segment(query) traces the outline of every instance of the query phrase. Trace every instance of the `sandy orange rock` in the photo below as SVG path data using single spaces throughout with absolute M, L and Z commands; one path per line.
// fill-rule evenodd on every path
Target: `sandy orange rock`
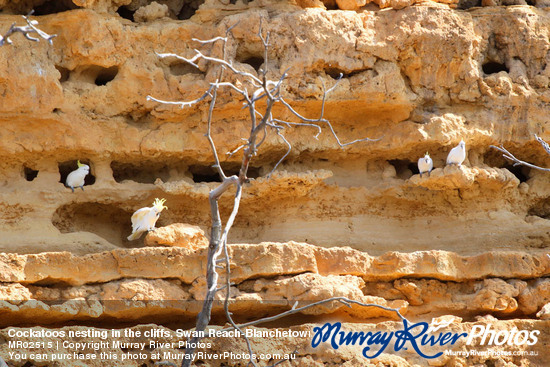
M 550 141 L 548 115 L 550 68 L 547 61 L 550 14 L 533 6 L 468 8 L 474 1 L 417 2 L 408 0 L 324 1 L 133 0 L 1 1 L 0 34 L 34 7 L 41 29 L 57 35 L 52 44 L 28 42 L 18 34 L 0 52 L 0 312 L 2 325 L 43 323 L 59 327 L 68 322 L 93 324 L 96 330 L 132 322 L 140 330 L 164 324 L 192 324 L 200 309 L 206 263 L 206 238 L 199 230 L 176 223 L 207 228 L 210 224 L 209 191 L 220 183 L 205 134 L 208 104 L 179 108 L 147 101 L 147 95 L 177 101 L 196 99 L 215 81 L 219 71 L 213 64 L 199 61 L 197 69 L 176 59 L 159 59 L 154 52 L 173 52 L 189 58 L 200 45 L 192 38 L 207 39 L 224 34 L 227 27 L 238 23 L 227 43 L 227 55 L 235 67 L 257 75 L 259 68 L 268 66 L 270 80 L 287 71 L 281 94 L 298 112 L 315 119 L 320 115 L 322 90 L 336 86 L 326 100 L 325 115 L 343 143 L 367 136 L 381 140 L 340 147 L 325 122 L 320 132 L 311 126 L 285 127 L 284 133 L 293 149 L 270 179 L 265 177 L 288 149 L 280 137 L 270 133 L 251 164 L 239 212 L 230 235 L 231 311 L 242 320 L 272 314 L 321 298 L 340 296 L 403 309 L 412 321 L 429 321 L 442 315 L 453 332 L 466 332 L 476 325 L 492 324 L 495 330 L 546 329 L 545 321 L 531 319 L 545 316 L 549 298 L 550 259 L 547 255 L 550 211 L 548 173 L 514 166 L 489 146 L 502 144 L 521 158 L 549 168 L 550 158 L 533 138 L 535 133 Z M 219 90 L 212 128 L 222 165 L 230 175 L 239 168 L 241 154 L 226 154 L 238 148 L 249 129 L 241 100 L 234 92 Z M 389 320 L 396 316 L 376 310 L 330 304 L 283 321 L 294 329 L 311 330 L 328 319 L 353 320 L 344 328 L 357 331 L 398 330 L 402 325 Z M 548 333 L 542 332 L 538 345 L 500 347 L 518 356 L 445 356 L 429 362 L 433 365 L 480 366 L 545 365 L 548 359 Z M 368 365 L 358 348 L 312 351 L 309 338 L 291 343 L 256 340 L 257 351 L 301 351 L 292 365 Z M 159 229 L 146 237 L 147 247 L 126 241 L 134 209 L 150 204 L 155 197 L 167 197 L 171 204 L 158 221 Z M 63 186 L 63 175 L 78 160 L 89 162 L 92 176 L 84 191 L 73 194 Z M 426 365 L 426 361 L 410 351 L 383 354 L 373 363 L 404 366 Z M 468 158 L 463 167 L 445 167 L 445 156 L 460 139 L 467 141 Z M 436 168 L 422 179 L 416 174 L 416 160 L 428 150 Z M 215 340 L 210 351 L 243 350 L 242 340 Z M 267 63 L 256 32 L 261 20 L 271 39 Z M 220 216 L 227 219 L 232 203 L 231 191 L 220 199 Z M 43 361 L 9 359 L 9 365 L 42 365 Z M 220 44 L 202 46 L 204 53 L 220 55 Z M 214 305 L 216 322 L 223 323 L 223 305 Z M 459 345 L 457 351 L 485 350 L 486 346 Z M 292 114 L 275 108 L 278 117 L 294 122 Z M 151 365 L 149 359 L 129 362 L 129 366 Z M 205 361 L 206 365 L 245 363 Z M 8 346 L 0 344 L 3 357 Z
M 158 228 L 153 231 L 148 232 L 145 238 L 144 242 L 146 246 L 170 246 L 183 247 L 195 250 L 196 249 L 207 247 L 209 242 L 203 231 L 200 227 L 182 223 L 175 223 L 168 226 Z

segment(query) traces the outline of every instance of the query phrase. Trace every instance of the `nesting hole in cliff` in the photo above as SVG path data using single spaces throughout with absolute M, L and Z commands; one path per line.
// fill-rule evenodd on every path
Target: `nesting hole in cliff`
M 50 0 L 52 1 L 47 1 L 40 5 L 34 7 L 34 11 L 33 15 L 38 16 L 60 13 L 66 11 L 67 11 L 79 8 L 70 0 Z
M 484 154 L 483 159 L 484 163 L 491 167 L 500 168 L 504 168 L 511 172 L 520 182 L 527 182 L 530 178 L 531 168 L 524 166 L 515 166 L 508 160 L 502 157 L 502 153 L 494 149 L 491 149 Z
M 72 161 L 67 161 L 59 163 L 58 167 L 60 175 L 60 183 L 65 184 L 67 177 L 70 173 L 78 168 L 77 160 L 70 160 Z M 94 185 L 96 178 L 93 174 L 93 168 L 89 161 L 85 160 L 81 160 L 81 163 L 90 166 L 90 173 L 85 177 L 84 182 L 84 186 Z M 76 191 L 76 186 L 75 189 Z
M 413 175 L 421 173 L 420 172 L 418 168 L 418 164 L 412 162 L 407 165 L 407 169 L 412 172 Z
M 332 78 L 337 80 L 338 79 L 342 78 L 344 75 L 344 74 L 343 70 L 336 68 L 327 68 L 326 70 L 325 68 L 325 73 L 331 77 Z
M 195 183 L 206 182 L 221 182 L 221 179 L 216 169 L 212 167 L 208 166 L 201 166 L 193 165 L 189 167 L 189 170 L 192 175 L 193 180 Z
M 528 215 L 541 217 L 542 218 L 546 219 L 550 219 L 550 196 L 549 198 L 543 199 L 535 203 L 534 205 L 530 207 L 528 211 Z
M 264 62 L 264 58 L 259 56 L 250 56 L 238 61 L 240 61 L 239 62 L 250 65 L 255 69 L 253 70 L 259 71 Z
M 388 163 L 395 167 L 396 173 L 396 177 L 405 180 L 410 178 L 414 174 L 418 174 L 419 172 L 416 164 L 408 160 L 394 159 L 396 160 L 389 160 Z
M 184 2 L 179 14 L 178 13 L 178 18 L 179 20 L 183 20 L 190 19 L 196 12 L 200 6 L 201 5 L 206 1 L 204 0 L 184 0 Z
M 108 68 L 97 65 L 88 65 L 84 66 L 80 66 L 74 69 L 71 73 L 70 78 L 74 80 L 80 81 L 86 83 L 94 84 L 97 86 L 103 86 L 114 80 L 117 75 L 119 70 L 118 66 L 113 66 Z
M 482 65 L 482 69 L 485 75 L 495 74 L 498 73 L 502 71 L 509 72 L 509 70 L 506 66 L 505 64 L 493 61 L 488 61 Z
M 35 170 L 26 166 L 24 166 L 23 169 L 23 174 L 26 180 L 29 181 L 33 181 L 37 176 L 39 172 L 38 170 Z
M 176 162 L 172 163 L 148 161 L 149 162 L 142 162 L 138 165 L 131 163 L 113 161 L 111 164 L 111 168 L 113 172 L 113 177 L 117 183 L 121 183 L 127 180 L 147 184 L 153 184 L 156 180 L 158 178 L 165 182 L 172 180 L 177 180 L 182 179 L 188 176 L 187 171 L 187 166 Z
M 343 70 L 339 68 L 333 67 L 329 67 L 324 70 L 326 74 L 332 78 L 333 79 L 338 80 L 342 78 L 348 78 L 362 72 L 363 70 L 354 71 L 350 72 L 346 72 Z
M 112 66 L 114 67 L 106 68 L 99 68 L 97 72 L 97 74 L 94 81 L 95 85 L 99 86 L 103 86 L 106 85 L 113 80 L 114 80 L 119 71 L 117 66 Z
M 215 168 L 210 166 L 190 165 L 189 170 L 195 183 L 210 182 L 221 182 L 218 172 Z M 231 166 L 229 167 L 222 167 L 226 175 L 227 176 L 238 175 L 240 167 L 238 166 Z M 255 179 L 260 176 L 260 168 L 256 167 L 249 167 L 247 177 Z
M 60 74 L 59 82 L 62 83 L 66 82 L 69 78 L 70 76 L 70 72 L 68 69 L 58 65 L 55 66 L 55 67 Z
M 86 203 L 73 203 L 62 206 L 56 210 L 52 218 L 53 225 L 62 233 L 87 232 L 93 233 L 115 245 L 121 246 L 125 246 L 128 242 L 126 238 L 131 232 L 131 213 L 120 208 L 112 204 L 104 204 L 88 202 Z
M 131 21 L 134 22 L 134 13 L 136 12 L 129 9 L 125 6 L 122 6 L 117 9 L 117 14 L 121 17 L 123 18 Z
M 520 166 L 514 166 L 511 164 L 500 167 L 506 169 L 516 176 L 520 182 L 520 183 L 525 182 L 527 182 L 530 177 L 530 170 L 532 170 L 528 167 Z
M 235 57 L 235 61 L 244 64 L 250 65 L 254 70 L 258 72 L 262 67 L 265 63 L 264 54 L 265 56 L 265 49 L 262 43 L 258 42 L 247 42 L 249 43 L 241 42 L 237 47 Z M 276 59 L 272 56 L 271 60 L 272 62 Z
M 59 289 L 66 289 L 71 287 L 71 284 L 65 280 L 53 278 L 48 276 L 48 277 L 42 279 L 36 282 L 33 282 L 32 285 L 35 286 L 47 287 Z M 48 304 L 58 304 L 62 301 L 49 301 Z
M 473 7 L 480 7 L 481 5 L 481 0 L 459 0 L 457 7 L 458 9 L 463 10 L 469 9 Z

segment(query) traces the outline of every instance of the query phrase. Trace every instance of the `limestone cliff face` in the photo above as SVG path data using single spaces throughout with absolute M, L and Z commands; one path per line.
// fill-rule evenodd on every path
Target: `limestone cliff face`
M 202 61 L 197 69 L 174 59 L 160 59 L 155 53 L 170 52 L 189 57 L 200 44 L 192 39 L 214 38 L 236 23 L 227 51 L 235 67 L 254 73 L 267 66 L 273 78 L 288 70 L 283 86 L 285 99 L 299 112 L 315 118 L 320 113 L 323 85 L 331 88 L 342 73 L 342 78 L 326 102 L 326 115 L 343 143 L 366 136 L 380 140 L 340 148 L 326 127 L 317 140 L 308 127 L 286 129 L 293 150 L 271 178 L 264 177 L 286 151 L 284 142 L 271 134 L 253 163 L 235 226 L 230 235 L 234 288 L 232 310 L 241 321 L 289 309 L 294 303 L 338 296 L 400 309 L 411 321 L 453 315 L 453 330 L 467 331 L 476 325 L 491 323 L 495 329 L 541 329 L 538 344 L 517 350 L 539 353 L 528 356 L 447 356 L 430 361 L 431 365 L 493 366 L 546 365 L 550 332 L 543 307 L 550 301 L 549 273 L 550 191 L 549 173 L 514 166 L 489 145 L 504 145 L 521 159 L 550 168 L 550 157 L 532 136 L 550 140 L 547 129 L 550 98 L 550 15 L 545 9 L 529 6 L 468 8 L 467 2 L 363 1 L 141 1 L 137 0 L 1 1 L 0 34 L 34 7 L 41 29 L 56 36 L 51 46 L 44 42 L 30 43 L 19 35 L 12 36 L 13 44 L 0 49 L 0 327 L 120 327 L 145 328 L 147 323 L 177 328 L 191 328 L 204 292 L 205 233 L 209 231 L 208 191 L 217 185 L 211 150 L 205 137 L 207 104 L 181 109 L 146 100 L 148 95 L 165 100 L 191 100 L 200 96 L 217 77 L 216 67 Z M 291 344 L 279 340 L 269 347 L 259 341 L 258 348 L 298 351 L 298 358 L 286 365 L 427 365 L 427 361 L 410 352 L 385 353 L 373 363 L 350 349 L 313 351 L 306 339 Z M 220 93 L 212 133 L 227 171 L 237 170 L 241 156 L 226 154 L 239 146 L 247 130 L 247 113 L 234 92 Z M 275 325 L 307 330 L 332 318 L 357 323 L 348 327 L 376 328 L 378 321 L 396 320 L 393 313 L 331 304 Z M 128 242 L 131 213 L 150 204 L 156 196 L 168 199 L 157 226 L 163 227 L 144 241 Z M 73 193 L 62 184 L 78 159 L 92 167 L 83 190 Z M 462 167 L 445 167 L 446 154 L 463 138 L 468 156 Z M 14 366 L 45 365 L 38 359 L 7 358 L 8 329 L 0 330 L 0 354 Z M 428 150 L 436 168 L 428 176 L 419 177 L 416 162 Z M 266 61 L 257 32 L 260 21 L 272 37 Z M 238 340 L 213 340 L 212 351 L 244 348 Z M 153 360 L 129 360 L 127 366 L 153 366 Z M 231 197 L 221 199 L 222 217 L 229 213 Z M 224 323 L 220 304 L 214 308 L 214 323 Z M 236 365 L 237 361 L 211 360 L 206 365 Z M 203 53 L 220 54 L 219 46 L 207 46 Z M 454 349 L 487 348 L 462 344 Z M 391 321 L 388 328 L 399 329 L 399 322 Z M 282 118 L 292 117 L 281 109 Z

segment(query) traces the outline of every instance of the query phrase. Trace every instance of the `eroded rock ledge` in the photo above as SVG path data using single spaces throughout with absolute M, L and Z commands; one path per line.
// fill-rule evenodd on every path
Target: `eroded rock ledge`
M 537 253 L 515 252 L 489 252 L 474 256 L 461 256 L 447 251 L 420 251 L 409 253 L 390 252 L 384 255 L 375 257 L 351 248 L 321 248 L 307 244 L 290 242 L 286 243 L 237 244 L 229 246 L 232 270 L 232 279 L 239 282 L 248 279 L 313 272 L 323 275 L 353 275 L 362 277 L 365 281 L 387 281 L 405 277 L 427 277 L 441 280 L 458 281 L 481 279 L 489 277 L 531 279 L 550 275 L 550 257 L 544 252 Z M 189 285 L 202 275 L 206 250 L 190 250 L 183 248 L 158 248 L 120 249 L 101 253 L 78 256 L 67 252 L 20 255 L 1 253 L 0 281 L 33 284 L 41 281 L 79 285 L 136 277 L 153 279 L 176 278 Z
M 532 254 L 517 252 L 492 252 L 475 256 L 463 256 L 443 251 L 404 253 L 393 252 L 377 257 L 349 248 L 320 248 L 306 243 L 281 243 L 242 244 L 230 246 L 232 281 L 235 285 L 231 289 L 231 310 L 237 315 L 245 315 L 250 308 L 261 314 L 273 314 L 291 308 L 296 300 L 302 305 L 332 297 L 345 297 L 366 303 L 372 303 L 401 309 L 402 313 L 415 317 L 429 312 L 432 316 L 452 313 L 468 319 L 485 312 L 501 316 L 534 316 L 550 299 L 550 258 L 546 253 Z M 138 249 L 122 249 L 96 254 L 78 256 L 68 253 L 47 253 L 23 255 L 2 254 L 0 270 L 0 312 L 11 317 L 4 319 L 3 326 L 18 324 L 23 325 L 39 318 L 43 324 L 57 324 L 73 320 L 93 322 L 109 319 L 131 322 L 158 319 L 168 322 L 179 319 L 190 321 L 199 313 L 205 288 L 204 275 L 206 249 L 192 250 L 184 248 L 151 247 Z M 391 318 L 395 320 L 396 315 L 376 308 L 348 307 L 334 302 L 305 311 L 309 315 L 345 314 L 361 319 Z M 214 314 L 221 314 L 222 306 L 219 302 L 214 308 Z

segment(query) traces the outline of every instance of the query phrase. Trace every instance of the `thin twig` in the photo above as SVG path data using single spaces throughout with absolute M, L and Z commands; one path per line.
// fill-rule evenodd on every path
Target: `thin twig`
M 309 123 L 322 123 L 326 124 L 329 128 L 338 145 L 342 148 L 346 146 L 354 144 L 365 141 L 374 142 L 378 141 L 383 138 L 372 139 L 368 137 L 354 140 L 346 143 L 342 143 L 339 138 L 330 122 L 324 118 L 325 105 L 327 96 L 330 92 L 334 90 L 338 84 L 342 76 L 340 73 L 340 76 L 332 87 L 327 90 L 326 89 L 323 81 L 323 94 L 321 106 L 321 110 L 320 115 L 318 119 L 310 119 L 303 116 L 295 110 L 292 107 L 289 103 L 285 101 L 283 97 L 280 97 L 279 100 L 292 113 L 302 121 Z
M 276 132 L 278 136 L 282 138 L 284 142 L 287 146 L 288 148 L 287 152 L 283 155 L 273 168 L 269 174 L 268 173 L 267 177 L 270 177 L 277 168 L 286 158 L 290 153 L 292 149 L 292 145 L 291 144 L 280 131 L 279 129 L 276 129 Z
M 236 153 L 248 145 L 249 144 L 242 144 L 232 151 L 226 153 L 229 157 L 233 156 Z
M 238 184 L 237 187 L 237 191 L 235 195 L 233 209 L 222 236 L 222 246 L 226 261 L 226 296 L 224 302 L 224 309 L 227 319 L 234 329 L 238 330 L 246 343 L 250 358 L 249 361 L 254 367 L 257 367 L 256 362 L 252 359 L 253 351 L 251 343 L 249 339 L 234 321 L 229 310 L 230 288 L 231 283 L 230 278 L 231 273 L 230 270 L 229 256 L 227 246 L 227 235 L 238 212 L 242 191 L 242 185 Z
M 252 74 L 247 72 L 241 71 L 237 69 L 230 63 L 224 60 L 218 58 L 212 57 L 207 56 L 203 54 L 198 50 L 195 49 L 196 54 L 193 58 L 193 59 L 197 58 L 201 58 L 207 61 L 210 61 L 224 66 L 231 70 L 235 74 L 250 78 L 261 85 L 262 81 Z M 180 57 L 178 58 L 185 60 L 184 58 Z
M 288 127 L 292 126 L 305 127 L 312 127 L 316 129 L 317 129 L 317 133 L 314 136 L 315 139 L 318 139 L 318 136 L 321 134 L 322 130 L 320 126 L 316 124 L 310 123 L 301 123 L 286 121 L 278 119 L 274 119 L 271 121 L 287 125 Z
M 30 20 L 29 17 L 33 12 L 32 10 L 27 16 L 22 16 L 28 24 L 25 26 L 16 26 L 16 23 L 13 23 L 3 36 L 0 34 L 0 46 L 3 46 L 5 44 L 13 44 L 9 37 L 13 34 L 18 32 L 23 34 L 26 39 L 36 42 L 39 42 L 40 38 L 45 39 L 51 46 L 53 43 L 53 38 L 57 36 L 56 34 L 51 35 L 41 30 L 37 27 L 38 21 L 34 20 Z M 36 32 L 39 38 L 31 36 Z
M 542 146 L 549 155 L 550 153 L 550 145 L 541 138 L 535 134 L 534 133 L 535 138 Z
M 179 105 L 182 109 L 185 107 L 189 107 L 202 101 L 207 97 L 212 95 L 212 91 L 215 87 L 215 85 L 211 85 L 211 87 L 200 97 L 194 100 L 190 101 L 167 101 L 159 99 L 156 98 L 149 95 L 146 96 L 146 100 L 149 101 L 154 101 L 162 104 L 175 105 Z
M 400 310 L 376 304 L 369 304 L 354 300 L 344 297 L 332 297 L 332 298 L 321 300 L 299 308 L 294 308 L 285 312 L 272 316 L 237 325 L 241 328 L 252 326 L 277 320 L 281 318 L 301 312 L 309 308 L 324 304 L 329 302 L 338 301 L 349 306 L 351 304 L 355 304 L 366 307 L 374 307 L 382 309 L 390 312 L 394 312 L 400 319 L 408 321 L 399 311 Z M 225 328 L 220 331 L 224 332 L 229 331 L 234 329 L 232 328 Z
M 499 147 L 490 144 L 490 148 L 493 148 L 502 152 L 503 153 L 503 157 L 514 162 L 513 166 L 517 166 L 522 165 L 535 169 L 543 171 L 550 171 L 550 168 L 546 168 L 540 167 L 524 161 L 520 160 L 517 158 L 505 148 L 502 145 Z
M 267 131 L 267 124 L 264 128 L 263 132 L 263 136 L 261 140 L 255 145 L 255 149 L 258 150 L 258 149 L 263 143 L 266 139 L 268 134 Z
M 236 27 L 240 22 L 237 22 L 234 24 L 226 30 L 226 37 L 220 37 L 222 36 L 215 37 L 211 39 L 207 40 L 201 40 L 196 38 L 192 38 L 193 41 L 198 42 L 202 44 L 213 43 L 219 40 L 221 40 L 226 44 L 228 40 L 228 35 L 231 33 L 232 29 Z
M 192 38 L 192 42 L 193 41 L 203 44 L 213 43 L 220 40 L 226 42 L 227 42 L 227 37 L 223 37 L 219 36 L 211 39 L 205 40 L 201 40 L 196 38 Z
M 262 70 L 262 76 L 264 88 L 266 85 L 267 66 L 268 64 L 268 56 L 269 40 L 270 34 L 268 31 L 265 38 L 264 38 L 262 33 L 263 17 L 260 17 L 260 22 L 258 31 L 258 35 L 260 39 L 262 42 L 264 49 L 264 67 Z
M 159 53 L 155 52 L 158 57 L 160 58 L 164 58 L 173 57 L 182 61 L 186 62 L 191 65 L 197 68 L 198 69 L 200 69 L 196 62 L 200 57 L 201 56 L 197 54 L 192 58 L 191 59 L 172 53 Z
M 219 175 L 222 182 L 227 178 L 222 168 L 220 163 L 219 158 L 215 144 L 211 134 L 211 124 L 213 112 L 217 97 L 217 87 L 213 86 L 213 90 L 211 103 L 210 103 L 207 121 L 207 131 L 206 136 L 209 142 L 211 149 L 213 153 L 214 161 L 215 162 L 214 166 L 218 172 Z
M 240 94 L 244 95 L 246 93 L 245 90 L 242 90 L 237 87 L 232 83 L 228 82 L 219 82 L 215 83 L 216 87 L 229 87 L 232 89 L 233 89 Z

